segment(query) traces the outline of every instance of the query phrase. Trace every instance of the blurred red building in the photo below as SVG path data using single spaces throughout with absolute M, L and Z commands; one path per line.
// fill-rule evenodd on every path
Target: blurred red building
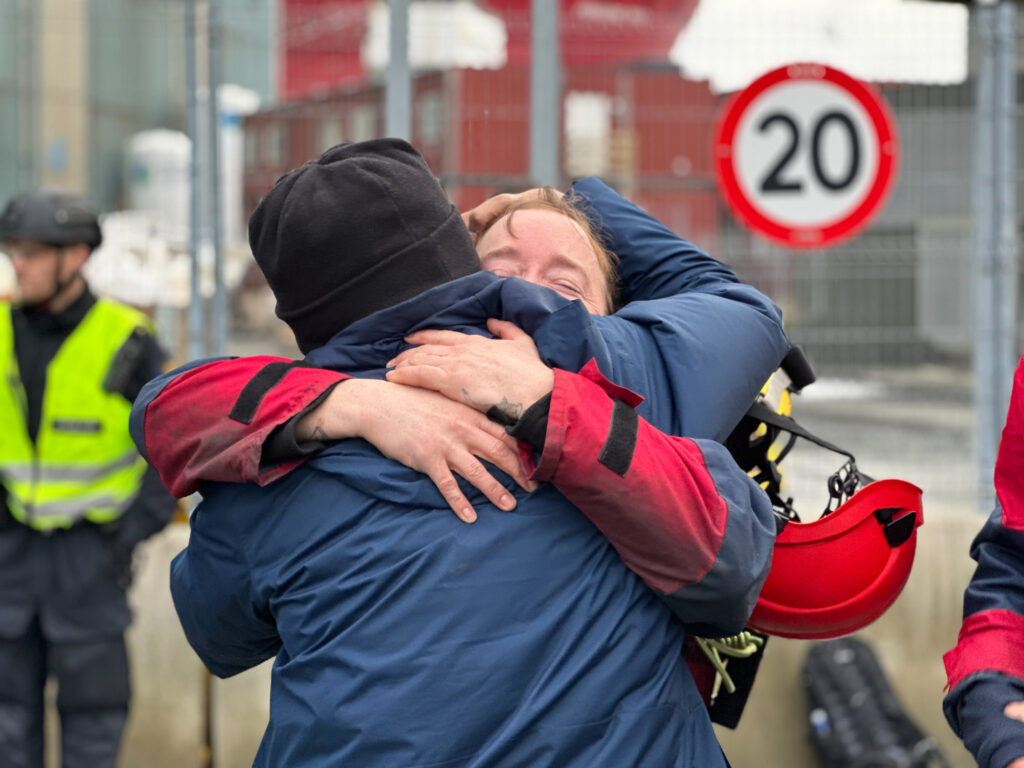
M 599 174 L 673 228 L 707 245 L 716 229 L 717 198 L 711 172 L 710 137 L 718 101 L 704 82 L 685 81 L 667 53 L 691 16 L 699 0 L 561 0 L 560 35 L 564 77 L 561 141 L 564 179 Z M 362 49 L 370 29 L 370 5 L 363 0 L 282 0 L 284 32 L 280 57 L 281 104 L 247 118 L 246 203 L 250 210 L 281 173 L 315 156 L 336 142 L 380 136 L 384 130 L 384 86 L 381 74 L 366 70 Z M 478 6 L 502 21 L 506 36 L 506 65 L 499 69 L 447 69 L 416 74 L 413 84 L 412 139 L 462 209 L 497 190 L 529 186 L 530 0 L 490 0 Z

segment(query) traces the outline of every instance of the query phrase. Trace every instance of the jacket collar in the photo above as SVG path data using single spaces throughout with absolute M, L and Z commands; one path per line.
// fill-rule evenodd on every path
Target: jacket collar
M 568 300 L 549 289 L 515 278 L 500 278 L 488 272 L 480 272 L 436 287 L 405 302 L 373 314 L 350 325 L 321 347 L 308 353 L 306 362 L 319 367 L 330 368 L 356 374 L 382 375 L 385 363 L 408 346 L 403 337 L 417 330 L 435 328 L 487 335 L 486 320 L 493 317 L 513 322 L 529 334 L 537 336 L 542 358 L 550 365 L 568 366 L 570 362 L 546 355 L 541 338 L 546 335 L 542 330 L 554 316 L 559 318 L 560 335 L 570 332 L 574 347 L 585 347 L 584 355 L 593 356 L 593 344 L 601 344 L 589 315 L 581 302 Z

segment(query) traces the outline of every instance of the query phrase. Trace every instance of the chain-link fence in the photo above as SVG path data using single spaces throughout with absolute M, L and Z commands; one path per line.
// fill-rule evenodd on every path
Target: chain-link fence
M 809 427 L 855 453 L 864 472 L 879 477 L 902 477 L 924 488 L 926 517 L 934 527 L 942 517 L 960 540 L 981 524 L 977 499 L 992 497 L 978 473 L 974 377 L 977 222 L 975 211 L 978 48 L 972 43 L 971 7 L 960 3 L 886 0 L 859 3 L 733 0 L 563 0 L 558 7 L 558 121 L 556 177 L 563 186 L 582 175 L 597 175 L 761 288 L 784 309 L 789 336 L 805 349 L 820 379 L 796 400 L 797 414 Z M 372 138 L 386 132 L 390 20 L 386 3 L 361 0 L 209 0 L 161 0 L 0 0 L 0 198 L 37 183 L 85 191 L 106 212 L 107 245 L 91 274 L 99 289 L 153 309 L 178 360 L 188 355 L 191 252 L 203 267 L 205 296 L 214 294 L 207 97 L 211 61 L 220 95 L 219 134 L 220 228 L 233 331 L 228 347 L 248 351 L 289 347 L 245 244 L 246 215 L 280 175 L 339 142 Z M 833 247 L 789 249 L 753 233 L 731 211 L 717 187 L 712 146 L 716 123 L 728 98 L 770 68 L 802 59 L 828 64 L 876 84 L 896 120 L 900 151 L 895 184 L 883 209 L 860 234 Z M 410 137 L 460 208 L 470 207 L 494 193 L 531 186 L 531 3 L 526 0 L 423 1 L 409 5 Z M 966 539 L 956 541 L 942 594 L 916 588 L 915 599 L 932 607 L 927 619 L 908 611 L 908 621 L 929 621 L 941 632 L 926 670 L 930 729 L 945 729 L 937 715 L 942 679 L 937 650 L 954 642 L 959 598 L 969 570 Z M 787 462 L 788 490 L 811 516 L 825 503 L 824 479 L 842 460 L 803 446 Z M 244 765 L 262 724 L 241 724 L 220 709 L 223 764 Z M 138 740 L 160 741 L 158 706 L 171 706 L 167 698 L 145 684 L 151 714 L 141 714 L 129 755 L 144 754 Z M 146 616 L 140 602 L 141 638 L 174 618 Z M 194 89 L 190 90 L 185 44 L 191 35 L 196 51 Z M 138 673 L 166 667 L 141 650 Z M 192 209 L 202 216 L 199 243 L 190 242 Z M 895 639 L 885 636 L 893 660 L 906 660 Z M 761 765 L 797 765 L 782 755 Z M 235 738 L 242 757 L 225 751 Z M 200 158 L 193 176 L 193 138 Z

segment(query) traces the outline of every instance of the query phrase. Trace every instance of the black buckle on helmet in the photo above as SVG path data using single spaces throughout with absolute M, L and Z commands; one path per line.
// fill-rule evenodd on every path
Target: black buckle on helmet
M 917 512 L 898 507 L 877 508 L 874 512 L 875 517 L 882 526 L 887 543 L 893 548 L 900 546 L 908 540 L 916 526 Z M 900 516 L 895 516 L 901 513 L 907 513 Z

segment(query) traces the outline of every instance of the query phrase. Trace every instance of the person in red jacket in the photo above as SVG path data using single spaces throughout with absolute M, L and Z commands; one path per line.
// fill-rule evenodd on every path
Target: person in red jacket
M 194 492 L 202 480 L 268 483 L 287 473 L 329 440 L 359 435 L 368 439 L 385 454 L 431 476 L 454 510 L 468 522 L 475 516 L 452 472 L 468 480 L 500 508 L 511 509 L 514 501 L 478 460 L 485 460 L 517 479 L 524 488 L 532 487 L 520 471 L 515 446 L 498 426 L 461 404 L 408 388 L 388 387 L 382 382 L 353 382 L 341 373 L 300 366 L 280 358 L 258 357 L 208 362 L 163 376 L 152 397 L 135 414 L 139 444 L 145 446 L 169 489 L 179 497 Z M 731 272 L 607 189 L 599 186 L 603 209 L 609 209 L 613 224 L 599 218 L 604 233 L 629 255 L 621 268 L 629 276 L 625 296 L 643 298 L 681 281 L 696 301 L 707 302 L 711 293 L 743 315 L 731 326 L 703 332 L 692 348 L 701 349 L 708 381 L 750 379 L 753 394 L 777 363 L 777 339 L 762 334 L 779 332 L 778 317 L 765 310 L 772 304 L 751 287 L 738 284 Z M 579 298 L 592 313 L 606 314 L 617 308 L 616 260 L 592 230 L 590 220 L 553 190 L 532 190 L 527 193 L 494 197 L 463 217 L 472 233 L 485 236 L 478 244 L 483 266 L 501 276 L 517 276 L 549 287 L 570 299 Z M 723 439 L 750 402 L 733 409 L 725 402 L 705 402 L 699 388 L 691 387 L 681 408 L 708 414 L 708 424 L 692 436 Z M 742 360 L 726 350 L 737 348 L 729 332 L 764 339 L 764 346 Z M 642 227 L 646 241 L 631 235 L 628 227 Z M 650 277 L 636 271 L 649 263 L 653 265 Z M 593 185 L 576 185 L 589 195 Z M 646 255 L 656 246 L 665 254 Z
M 1016 371 L 1010 403 L 995 466 L 995 487 L 998 503 L 990 517 L 971 545 L 971 556 L 979 563 L 964 596 L 964 617 L 957 644 L 944 656 L 949 691 L 942 704 L 948 722 L 983 768 L 1024 768 L 1024 357 Z

